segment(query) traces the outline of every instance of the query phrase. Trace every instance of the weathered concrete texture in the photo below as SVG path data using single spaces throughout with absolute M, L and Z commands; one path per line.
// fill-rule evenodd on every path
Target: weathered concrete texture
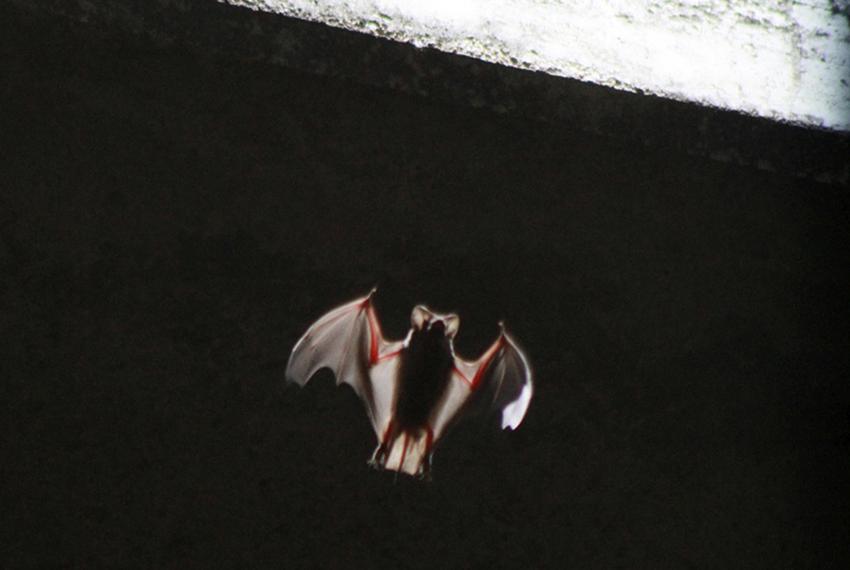
M 709 160 L 509 114 L 504 115 L 272 65 L 267 34 L 253 44 L 241 24 L 211 18 L 206 11 L 147 11 L 137 30 L 186 30 L 182 41 L 160 49 L 122 33 L 96 35 L 72 20 L 28 18 L 0 3 L 0 568 L 10 568 L 646 568 L 845 568 L 848 555 L 850 436 L 847 413 L 849 200 L 845 187 Z M 366 468 L 374 437 L 355 395 L 322 377 L 302 391 L 284 389 L 283 376 L 288 351 L 307 325 L 329 308 L 379 283 L 378 308 L 389 336 L 403 334 L 411 306 L 419 301 L 462 315 L 458 351 L 472 356 L 492 341 L 502 317 L 529 352 L 538 387 L 526 421 L 515 434 L 463 425 L 448 436 L 435 457 L 434 483 L 426 485 Z M 203 38 L 220 37 L 225 54 L 244 41 L 258 61 L 204 55 Z M 325 46 L 331 62 L 360 40 L 347 34 Z
M 639 91 L 814 126 L 850 131 L 850 30 L 847 8 L 825 0 L 766 2 L 759 0 L 710 0 L 701 2 L 610 0 L 555 2 L 543 0 L 466 0 L 462 2 L 399 0 L 352 0 L 341 2 L 317 0 L 220 0 L 229 3 L 310 20 L 523 69 L 539 71 L 631 91 Z
M 265 61 L 312 73 L 332 76 L 450 102 L 553 123 L 565 130 L 604 134 L 627 143 L 636 143 L 766 170 L 843 184 L 850 183 L 850 135 L 822 132 L 647 95 L 628 93 L 574 80 L 499 66 L 468 58 L 425 49 L 271 14 L 224 5 L 208 0 L 153 0 L 143 3 L 121 0 L 101 2 L 54 0 L 4 0 L 33 13 L 58 15 L 86 25 L 86 33 L 114 34 L 160 45 L 179 45 L 205 55 L 216 55 L 237 61 Z

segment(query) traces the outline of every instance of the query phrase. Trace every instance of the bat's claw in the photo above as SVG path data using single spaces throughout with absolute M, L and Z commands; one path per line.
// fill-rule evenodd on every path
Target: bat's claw
M 375 450 L 372 457 L 366 463 L 372 468 L 376 470 L 383 470 L 385 466 L 387 452 L 385 444 L 379 444 Z
M 431 471 L 432 463 L 432 454 L 428 453 L 423 459 L 421 466 L 417 475 L 419 479 L 428 482 L 432 482 L 432 475 Z

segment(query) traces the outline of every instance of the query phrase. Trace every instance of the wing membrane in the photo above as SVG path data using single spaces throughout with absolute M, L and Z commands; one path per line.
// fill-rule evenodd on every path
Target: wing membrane
M 480 403 L 490 410 L 498 411 L 501 415 L 501 428 L 516 429 L 523 420 L 533 393 L 532 373 L 525 356 L 512 337 L 503 329 L 502 333 L 490 348 L 476 361 L 472 362 L 456 357 L 451 383 L 446 393 L 444 400 L 431 418 L 436 440 L 457 419 L 465 408 Z
M 363 401 L 376 433 L 386 421 L 391 412 L 391 403 L 394 390 L 396 364 L 391 356 L 401 346 L 401 342 L 390 342 L 384 339 L 372 303 L 371 294 L 366 297 L 356 300 L 331 311 L 314 323 L 295 345 L 289 359 L 286 370 L 286 379 L 303 387 L 321 368 L 329 368 L 334 374 L 338 385 L 344 383 L 350 385 L 358 396 Z

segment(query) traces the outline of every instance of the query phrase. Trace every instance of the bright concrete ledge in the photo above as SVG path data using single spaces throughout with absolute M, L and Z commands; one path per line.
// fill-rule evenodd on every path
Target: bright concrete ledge
M 773 1 L 743 0 L 651 0 L 643 3 L 630 0 L 349 0 L 218 0 L 252 9 L 278 13 L 502 64 L 587 81 L 629 91 L 645 92 L 795 123 L 850 132 L 850 0 Z

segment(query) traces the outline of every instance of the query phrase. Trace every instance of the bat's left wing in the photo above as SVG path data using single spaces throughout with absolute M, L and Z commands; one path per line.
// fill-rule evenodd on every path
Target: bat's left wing
M 286 370 L 286 379 L 304 386 L 320 368 L 329 368 L 336 377 L 337 384 L 345 383 L 350 385 L 364 404 L 376 434 L 380 437 L 391 413 L 392 398 L 396 388 L 398 359 L 394 358 L 403 343 L 384 340 L 372 303 L 373 292 L 368 296 L 354 301 L 335 309 L 322 317 L 311 326 L 293 348 Z
M 436 410 L 431 420 L 435 441 L 457 420 L 467 406 L 479 402 L 492 409 L 501 413 L 501 428 L 516 429 L 524 418 L 533 393 L 532 373 L 526 357 L 515 341 L 503 328 L 499 337 L 477 361 L 471 362 L 455 356 L 451 381 L 444 400 Z

